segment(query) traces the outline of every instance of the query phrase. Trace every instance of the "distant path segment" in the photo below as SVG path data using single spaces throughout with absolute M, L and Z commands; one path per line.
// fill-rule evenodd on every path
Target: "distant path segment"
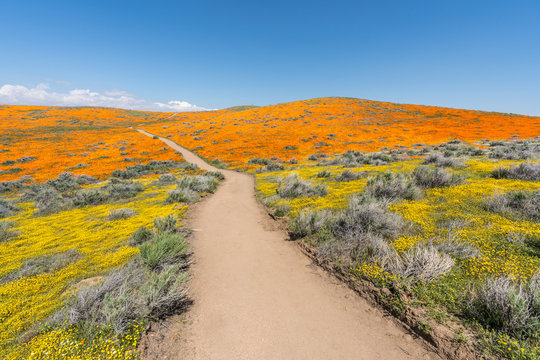
M 293 242 L 287 241 L 287 234 L 278 228 L 255 198 L 255 186 L 253 176 L 228 170 L 220 170 L 226 177 L 214 194 L 195 206 L 190 212 L 190 226 L 196 230 L 193 241 L 194 263 L 191 269 L 190 294 L 194 302 L 185 321 L 169 324 L 164 334 L 156 334 L 150 340 L 145 352 L 146 358 L 165 359 L 307 359 L 311 360 L 348 359 L 440 359 L 419 340 L 415 339 L 391 319 L 384 317 L 384 313 L 371 305 L 312 263 Z M 160 137 L 161 141 L 182 154 L 186 160 L 206 170 L 218 170 L 190 151 L 168 139 Z M 154 135 L 139 129 L 138 131 L 148 136 Z

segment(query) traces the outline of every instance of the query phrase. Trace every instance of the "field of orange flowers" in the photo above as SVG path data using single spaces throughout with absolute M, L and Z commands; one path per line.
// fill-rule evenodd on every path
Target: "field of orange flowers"
M 147 137 L 129 128 L 136 123 L 149 121 L 155 114 L 113 109 L 41 107 L 30 106 L 0 106 L 0 181 L 8 181 L 17 179 L 24 175 L 30 175 L 37 183 L 53 178 L 65 171 L 77 174 L 85 174 L 103 178 L 114 170 L 138 163 L 154 160 L 167 160 L 180 159 L 180 156 L 160 142 Z
M 512 137 L 529 138 L 540 135 L 540 118 L 527 116 L 416 105 L 406 105 L 357 99 L 337 98 L 323 98 L 261 107 L 236 112 L 230 111 L 161 115 L 159 123 L 148 123 L 142 128 L 163 136 L 171 135 L 173 140 L 197 152 L 207 159 L 217 158 L 235 167 L 248 168 L 247 161 L 252 158 L 276 156 L 282 160 L 289 160 L 293 157 L 300 161 L 314 153 L 321 152 L 332 155 L 351 149 L 359 151 L 376 151 L 384 147 L 392 148 L 420 143 L 435 145 L 456 138 L 468 142 L 484 139 L 498 140 Z

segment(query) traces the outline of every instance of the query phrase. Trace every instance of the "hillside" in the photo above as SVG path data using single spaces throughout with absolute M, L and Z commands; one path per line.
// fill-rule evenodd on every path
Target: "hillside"
M 419 143 L 432 145 L 454 139 L 473 142 L 483 139 L 499 140 L 513 137 L 530 138 L 540 135 L 540 118 L 520 115 L 447 108 L 432 106 L 398 104 L 346 98 L 321 98 L 267 106 L 234 112 L 183 113 L 156 124 L 144 126 L 148 131 L 167 136 L 209 159 L 217 158 L 235 167 L 244 167 L 251 158 L 276 156 L 283 160 L 288 160 L 294 157 L 301 160 L 315 153 L 337 154 L 347 150 L 376 151 L 382 148 L 408 147 Z

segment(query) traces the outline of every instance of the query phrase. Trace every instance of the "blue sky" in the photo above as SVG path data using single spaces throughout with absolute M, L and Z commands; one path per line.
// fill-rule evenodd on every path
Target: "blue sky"
M 435 105 L 540 115 L 540 1 L 402 1 L 114 1 L 2 1 L 0 16 L 0 103 L 26 103 L 108 105 L 122 107 L 170 110 L 178 109 L 219 108 L 243 104 L 263 105 L 326 96 L 346 96 L 396 102 Z

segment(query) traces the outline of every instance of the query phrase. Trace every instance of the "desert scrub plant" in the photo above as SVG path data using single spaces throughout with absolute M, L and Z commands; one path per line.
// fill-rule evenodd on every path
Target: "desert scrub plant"
M 124 181 L 112 178 L 107 185 L 101 189 L 107 192 L 109 197 L 115 200 L 120 199 L 130 198 L 135 196 L 144 191 L 144 187 L 141 183 L 133 181 Z
M 269 164 L 258 169 L 257 168 L 257 172 L 267 172 L 280 171 L 285 169 L 283 165 L 278 163 L 273 162 L 269 163 Z
M 220 181 L 225 179 L 225 177 L 223 173 L 219 171 L 208 171 L 210 172 L 206 172 L 205 175 L 208 176 L 214 177 L 215 179 L 220 180 Z
M 521 339 L 538 337 L 540 334 L 540 272 L 537 272 L 527 284 L 520 283 L 507 277 L 488 278 L 481 285 L 471 292 L 467 309 L 470 315 L 489 329 L 497 330 L 501 330 Z
M 435 153 L 430 153 L 426 158 L 424 162 L 426 164 L 432 164 L 437 166 L 446 167 L 454 167 L 461 166 L 464 164 L 458 159 L 444 156 L 442 153 L 438 152 L 433 152 Z
M 140 291 L 144 300 L 149 315 L 154 318 L 162 318 L 169 315 L 172 315 L 182 309 L 187 303 L 187 298 L 188 292 L 183 286 L 189 276 L 184 272 L 180 272 L 185 269 L 177 263 L 172 265 L 165 265 L 159 273 L 151 272 Z
M 10 221 L 1 221 L 0 224 L 0 243 L 8 241 L 16 237 L 20 234 L 18 231 L 12 230 L 10 229 L 14 226 L 14 222 Z
M 175 189 L 168 192 L 168 196 L 165 200 L 165 204 L 180 203 L 187 203 L 196 201 L 198 198 L 198 193 L 190 188 L 178 188 L 180 189 Z
M 13 201 L 8 200 L 3 198 L 0 198 L 0 218 L 4 218 L 10 216 L 11 216 L 20 211 L 21 209 L 15 205 L 14 205 Z
M 183 257 L 185 257 L 188 244 L 184 237 L 180 234 L 167 232 L 158 232 L 152 242 L 147 242 L 140 245 L 140 254 L 142 262 L 152 270 L 167 264 L 172 264 L 179 261 Z
M 357 180 L 366 177 L 366 174 L 361 172 L 353 172 L 349 170 L 345 170 L 336 177 L 336 181 L 341 182 L 347 182 Z
M 265 158 L 251 158 L 253 159 L 249 159 L 247 163 L 249 164 L 258 165 L 267 165 L 271 163 L 271 162 L 269 159 Z
M 357 237 L 361 234 L 368 233 L 374 233 L 389 239 L 398 236 L 404 228 L 404 220 L 397 214 L 388 211 L 386 204 L 379 201 L 367 194 L 360 194 L 352 197 L 348 202 L 348 207 L 338 215 L 333 228 L 333 232 L 337 238 L 347 240 Z
M 187 188 L 192 190 L 198 193 L 205 193 L 203 192 L 213 193 L 216 189 L 218 184 L 215 177 L 211 176 L 201 175 L 197 175 L 195 176 L 184 176 L 179 179 L 177 189 Z
M 130 246 L 136 246 L 148 241 L 149 241 L 153 238 L 154 234 L 154 232 L 146 227 L 147 226 L 141 226 L 134 232 L 130 238 L 129 242 Z
M 463 178 L 443 168 L 426 166 L 422 166 L 415 168 L 412 174 L 415 182 L 419 187 L 426 189 L 428 188 L 445 187 L 451 186 L 459 184 L 463 182 Z
M 328 178 L 332 176 L 332 173 L 330 172 L 326 169 L 322 170 L 317 173 L 317 178 Z
M 491 176 L 496 179 L 514 179 L 528 181 L 540 181 L 540 163 L 521 163 L 521 164 L 507 168 L 503 167 L 498 168 L 492 171 Z
M 495 194 L 485 200 L 485 205 L 488 210 L 507 216 L 516 216 L 521 217 L 527 220 L 531 220 L 536 222 L 540 222 L 540 191 L 515 190 L 504 194 Z
M 107 220 L 110 221 L 124 219 L 126 219 L 136 215 L 135 211 L 129 208 L 120 208 L 122 209 L 118 209 L 110 211 L 107 217 Z
M 418 244 L 406 251 L 399 257 L 395 257 L 393 263 L 389 266 L 392 272 L 399 275 L 410 283 L 418 281 L 431 281 L 448 273 L 452 268 L 455 262 L 449 255 L 443 254 L 434 246 L 430 244 Z
M 9 181 L 4 181 L 0 182 L 0 194 L 11 193 L 21 189 L 25 187 L 26 185 L 32 181 L 32 178 L 26 175 L 24 177 L 23 175 L 20 179 Z
M 154 225 L 155 229 L 159 232 L 175 232 L 177 229 L 177 218 L 172 214 L 170 214 L 165 217 L 157 217 L 154 221 Z
M 165 160 L 161 161 L 157 160 L 152 160 L 145 164 L 140 164 L 129 166 L 124 170 L 119 169 L 112 172 L 111 176 L 122 179 L 132 179 L 137 178 L 141 176 L 151 174 L 162 173 L 171 169 L 175 169 L 185 167 L 187 163 L 169 160 Z
M 386 199 L 390 201 L 398 201 L 402 199 L 411 200 L 419 200 L 422 196 L 422 192 L 411 179 L 400 173 L 385 172 L 369 179 L 366 186 L 365 191 L 367 195 L 379 199 Z
M 166 185 L 175 183 L 177 179 L 176 178 L 174 175 L 170 174 L 164 174 L 159 177 L 158 182 L 159 184 L 163 184 Z
M 332 222 L 334 218 L 331 212 L 326 210 L 314 210 L 314 211 L 305 209 L 299 212 L 296 216 L 292 218 L 290 222 L 291 236 L 294 238 L 299 238 L 311 235 L 316 233 L 324 227 L 330 227 Z
M 280 179 L 278 186 L 278 193 L 280 197 L 285 198 L 313 197 L 321 197 L 327 195 L 328 191 L 324 185 L 320 184 L 313 185 L 311 182 L 304 180 L 297 175 L 299 174 L 291 174 L 285 178 Z

